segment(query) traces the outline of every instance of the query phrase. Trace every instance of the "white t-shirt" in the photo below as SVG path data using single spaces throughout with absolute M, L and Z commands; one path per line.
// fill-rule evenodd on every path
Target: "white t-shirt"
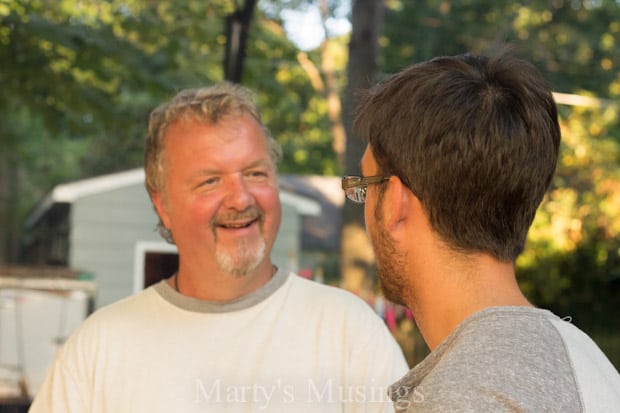
M 388 386 L 408 370 L 400 348 L 382 321 L 366 303 L 344 290 L 326 286 L 280 271 L 264 287 L 248 295 L 227 303 L 206 302 L 180 295 L 164 281 L 136 295 L 117 302 L 94 313 L 63 346 L 31 407 L 31 412 L 149 412 L 340 412 L 377 412 L 392 411 L 392 403 L 387 394 Z

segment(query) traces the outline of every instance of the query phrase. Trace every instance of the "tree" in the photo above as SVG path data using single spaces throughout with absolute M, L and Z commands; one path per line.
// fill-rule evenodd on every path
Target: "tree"
M 389 2 L 390 6 L 387 10 L 382 52 L 382 70 L 386 73 L 393 73 L 407 65 L 439 55 L 449 55 L 468 52 L 479 53 L 490 53 L 508 43 L 514 46 L 518 54 L 531 60 L 545 75 L 556 91 L 575 92 L 580 89 L 600 93 L 600 97 L 607 97 L 609 92 L 607 88 L 617 77 L 617 68 L 620 64 L 619 43 L 620 27 L 618 20 L 620 5 L 615 1 L 535 1 L 497 2 L 490 0 L 459 2 L 444 0 L 426 0 L 414 2 L 397 0 Z
M 265 15 L 258 18 L 256 40 L 249 43 L 250 62 L 245 75 L 246 84 L 256 90 L 266 123 L 283 146 L 285 156 L 279 170 L 285 173 L 296 173 L 333 175 L 342 173 L 342 168 L 335 154 L 333 132 L 341 128 L 341 119 L 338 114 L 338 102 L 344 80 L 344 68 L 346 60 L 346 39 L 333 37 L 327 32 L 318 50 L 301 51 L 286 38 L 282 16 L 287 8 L 309 9 L 316 4 L 303 0 L 296 1 L 261 2 L 259 9 Z M 326 68 L 322 57 L 328 55 L 332 64 L 331 68 Z M 328 4 L 328 14 L 334 13 L 332 5 Z
M 375 81 L 377 77 L 379 46 L 378 40 L 381 32 L 383 16 L 383 2 L 372 0 L 357 0 L 353 2 L 352 17 L 352 30 L 349 46 L 349 58 L 347 68 L 347 77 L 348 81 L 344 99 L 344 122 L 347 133 L 345 175 L 359 175 L 359 162 L 364 150 L 364 143 L 352 132 L 352 124 L 354 111 L 357 104 L 356 91 L 369 88 Z M 363 207 L 345 201 L 343 213 L 343 228 L 341 240 L 341 255 L 342 287 L 355 292 L 365 298 L 372 294 L 375 284 L 372 266 L 374 258 L 370 244 L 364 229 Z
M 236 3 L 234 12 L 227 15 L 225 19 L 226 41 L 226 47 L 224 65 L 224 73 L 225 79 L 237 83 L 241 83 L 246 50 L 247 41 L 250 29 L 250 25 L 256 2 L 256 0 L 245 0 L 242 8 L 236 8 Z
M 521 286 L 531 300 L 538 304 L 552 309 L 559 314 L 571 314 L 575 323 L 591 331 L 609 331 L 616 321 L 614 316 L 620 308 L 620 172 L 617 167 L 620 156 L 620 142 L 608 136 L 612 127 L 617 129 L 618 115 L 618 106 L 601 107 L 561 106 L 562 143 L 561 156 L 553 187 L 538 213 L 528 239 L 528 247 L 518 262 Z
M 342 120 L 341 85 L 337 64 L 340 42 L 333 40 L 327 27 L 327 22 L 331 16 L 333 7 L 325 0 L 319 0 L 319 6 L 323 36 L 323 40 L 320 45 L 320 61 L 318 65 L 311 60 L 306 53 L 300 51 L 297 56 L 299 62 L 306 72 L 315 91 L 325 99 L 327 106 L 327 116 L 329 120 L 333 151 L 336 158 L 338 172 L 344 170 L 346 133 Z

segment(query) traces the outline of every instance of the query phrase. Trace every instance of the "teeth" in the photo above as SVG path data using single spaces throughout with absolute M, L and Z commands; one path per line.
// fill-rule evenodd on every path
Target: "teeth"
M 223 226 L 227 228 L 244 228 L 250 225 L 250 223 L 246 223 L 248 224 L 225 224 L 221 226 Z
M 242 216 L 223 216 L 216 220 L 215 225 L 224 228 L 235 229 L 246 228 L 259 220 L 259 216 L 245 214 Z

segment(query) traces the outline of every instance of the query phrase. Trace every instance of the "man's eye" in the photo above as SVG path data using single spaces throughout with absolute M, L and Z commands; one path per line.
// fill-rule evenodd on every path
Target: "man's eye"
M 266 172 L 262 171 L 251 171 L 249 174 L 250 177 L 256 178 L 260 178 L 265 177 L 268 175 Z
M 209 178 L 202 181 L 200 185 L 201 186 L 211 186 L 217 183 L 218 179 L 214 177 L 213 178 Z

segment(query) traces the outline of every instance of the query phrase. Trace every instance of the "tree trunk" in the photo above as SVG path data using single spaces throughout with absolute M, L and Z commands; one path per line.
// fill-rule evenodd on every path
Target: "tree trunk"
M 0 266 L 1 266 L 7 263 L 9 254 L 10 236 L 11 231 L 9 230 L 10 222 L 10 213 L 9 206 L 11 202 L 9 195 L 10 191 L 9 184 L 9 167 L 6 156 L 3 152 L 0 156 Z
M 231 14 L 227 16 L 225 21 L 226 29 L 226 44 L 224 66 L 224 71 L 225 79 L 235 83 L 241 83 L 246 50 L 247 40 L 249 33 L 251 20 L 256 3 L 256 0 L 246 0 L 242 9 L 237 9 Z
M 333 54 L 329 34 L 327 27 L 327 20 L 330 18 L 327 0 L 320 0 L 319 7 L 324 34 L 324 40 L 321 45 L 321 61 L 322 71 L 325 78 L 325 97 L 327 102 L 328 112 L 327 111 L 332 137 L 332 147 L 336 156 L 337 164 L 340 171 L 345 170 L 345 157 L 346 133 L 342 118 L 342 107 L 340 95 L 338 88 Z
M 0 142 L 3 149 L 0 155 L 0 266 L 17 262 L 19 249 L 20 229 L 18 207 L 18 181 L 19 175 L 18 164 L 15 153 L 11 146 L 6 142 Z
M 347 138 L 346 142 L 345 175 L 360 175 L 359 164 L 365 148 L 365 143 L 352 133 L 352 123 L 357 102 L 356 92 L 370 87 L 375 82 L 377 75 L 377 62 L 379 51 L 378 39 L 382 28 L 384 9 L 383 1 L 371 0 L 354 0 L 352 14 L 352 30 L 349 48 L 349 58 L 347 70 L 348 85 L 345 92 L 343 116 Z M 375 288 L 374 255 L 364 228 L 363 206 L 349 202 L 345 202 L 343 210 L 343 229 L 341 237 L 341 262 L 342 286 L 364 298 L 370 298 Z

